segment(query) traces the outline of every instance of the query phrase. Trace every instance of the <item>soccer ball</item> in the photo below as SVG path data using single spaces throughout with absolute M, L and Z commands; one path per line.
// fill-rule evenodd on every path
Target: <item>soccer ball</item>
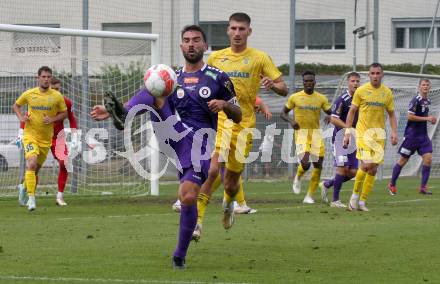
M 177 76 L 173 69 L 168 66 L 164 64 L 157 64 L 159 65 L 154 65 L 149 68 L 146 72 L 144 76 L 144 81 L 146 89 L 148 90 L 150 94 L 156 97 L 165 97 L 173 93 L 177 87 Z

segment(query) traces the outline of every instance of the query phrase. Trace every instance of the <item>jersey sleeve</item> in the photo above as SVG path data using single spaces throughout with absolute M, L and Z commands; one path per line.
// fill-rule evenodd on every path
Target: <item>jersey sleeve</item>
M 58 98 L 57 109 L 58 107 L 58 112 L 63 112 L 67 111 L 67 107 L 64 99 L 62 95 L 59 95 Z
M 417 97 L 414 97 L 410 102 L 408 108 L 408 113 L 415 114 L 417 109 L 418 103 Z
M 338 118 L 340 118 L 341 112 L 342 114 L 343 105 L 343 101 L 340 96 L 335 101 L 332 106 L 332 109 L 331 116 Z
M 219 74 L 218 78 L 218 82 L 221 86 L 218 99 L 224 100 L 228 102 L 238 106 L 238 103 L 236 99 L 236 95 L 235 91 L 234 86 L 228 75 L 223 72 Z
M 329 102 L 327 97 L 323 95 L 322 96 L 322 104 L 321 108 L 326 112 L 330 110 L 331 108 L 331 104 Z
M 273 80 L 274 80 L 282 76 L 282 74 L 279 70 L 275 65 L 272 60 L 267 54 L 263 53 L 262 59 L 263 67 L 263 74 Z
M 69 124 L 70 128 L 74 128 L 77 129 L 77 122 L 72 108 L 73 106 L 73 104 L 71 100 L 65 97 L 64 99 L 66 104 L 68 116 Z
M 25 92 L 21 94 L 18 98 L 15 103 L 19 106 L 22 106 L 28 103 L 28 94 L 29 93 Z
M 292 94 L 288 99 L 285 105 L 286 108 L 290 110 L 294 109 L 295 105 L 294 98 L 294 94 Z

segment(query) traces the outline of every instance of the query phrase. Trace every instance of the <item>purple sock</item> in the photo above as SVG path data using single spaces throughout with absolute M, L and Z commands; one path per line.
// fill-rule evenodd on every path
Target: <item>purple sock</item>
M 346 177 L 338 174 L 336 174 L 334 180 L 334 186 L 333 197 L 333 201 L 335 201 L 339 200 L 339 195 L 342 185 L 342 183 L 346 181 Z
M 334 179 L 331 179 L 324 181 L 324 186 L 327 188 L 329 188 L 333 186 L 334 184 Z
M 331 179 L 324 181 L 324 185 L 326 188 L 330 188 L 330 187 L 334 186 L 335 178 L 334 178 L 332 179 Z M 344 177 L 343 183 L 344 182 L 348 181 L 352 179 L 352 177 Z
M 396 182 L 401 172 L 402 167 L 398 164 L 396 163 L 394 167 L 393 166 L 392 177 L 390 183 L 393 186 L 397 185 L 396 184 Z
M 195 228 L 197 221 L 197 204 L 190 205 L 186 205 L 182 204 L 181 206 L 180 221 L 179 232 L 178 243 L 174 255 L 175 256 L 185 258 L 190 243 L 192 238 L 192 234 Z
M 423 188 L 425 188 L 429 178 L 430 174 L 430 166 L 427 166 L 423 165 L 422 168 L 421 186 Z

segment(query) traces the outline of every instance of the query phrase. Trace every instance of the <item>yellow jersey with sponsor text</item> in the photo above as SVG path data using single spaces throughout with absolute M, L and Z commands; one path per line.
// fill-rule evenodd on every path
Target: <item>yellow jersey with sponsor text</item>
M 45 115 L 52 117 L 56 115 L 57 113 L 66 111 L 67 109 L 63 96 L 57 91 L 50 88 L 45 92 L 43 94 L 37 86 L 36 88 L 30 89 L 21 94 L 19 98 L 16 101 L 16 105 L 22 106 L 27 104 L 29 120 L 25 124 L 23 140 L 32 141 L 42 147 L 50 147 L 52 142 L 53 130 L 53 123 L 49 124 L 46 124 L 42 121 Z

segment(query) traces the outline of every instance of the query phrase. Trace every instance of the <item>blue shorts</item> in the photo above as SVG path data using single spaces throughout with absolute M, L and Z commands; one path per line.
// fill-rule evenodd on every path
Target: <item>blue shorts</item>
M 357 169 L 358 167 L 358 160 L 356 157 L 356 150 L 343 148 L 342 143 L 340 144 L 333 144 L 333 148 L 334 166 L 337 167 L 347 167 L 351 169 Z
M 208 172 L 210 164 L 210 160 L 203 160 L 205 161 L 201 161 L 201 166 L 200 171 L 196 171 L 196 170 L 193 166 L 185 168 L 183 168 L 183 171 L 178 173 L 179 178 L 181 184 L 185 181 L 189 181 L 194 183 L 200 186 L 205 182 L 208 176 Z
M 427 153 L 431 153 L 433 152 L 431 140 L 427 136 L 423 136 L 425 137 L 409 138 L 405 137 L 400 147 L 399 148 L 398 153 L 402 156 L 407 158 L 414 154 L 416 150 L 420 156 L 422 156 Z

